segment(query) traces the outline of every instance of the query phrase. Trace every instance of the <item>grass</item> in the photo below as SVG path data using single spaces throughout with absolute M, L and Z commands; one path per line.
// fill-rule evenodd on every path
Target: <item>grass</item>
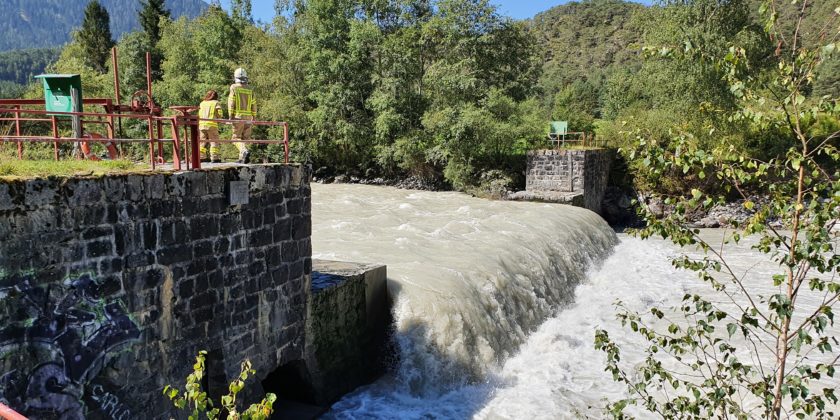
M 86 176 L 103 174 L 145 171 L 149 170 L 148 164 L 142 163 L 135 163 L 127 160 L 99 161 L 80 160 L 70 159 L 57 161 L 53 160 L 19 160 L 12 158 L 0 157 L 0 178 L 15 177 L 38 177 L 79 175 Z

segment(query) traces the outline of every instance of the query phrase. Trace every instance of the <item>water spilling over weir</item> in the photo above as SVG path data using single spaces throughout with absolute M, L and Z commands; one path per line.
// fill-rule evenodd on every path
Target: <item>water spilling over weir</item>
M 610 227 L 594 213 L 574 207 L 532 203 L 498 202 L 471 198 L 461 194 L 421 192 L 351 185 L 313 185 L 313 251 L 316 258 L 384 263 L 388 265 L 390 287 L 395 298 L 396 339 L 400 358 L 389 384 L 415 397 L 432 397 L 486 381 L 507 360 L 516 353 L 532 332 L 573 298 L 575 289 L 585 278 L 588 269 L 602 262 L 612 251 L 618 240 Z
M 710 289 L 691 272 L 674 269 L 670 260 L 684 253 L 698 257 L 699 251 L 692 248 L 679 249 L 665 241 L 616 236 L 598 216 L 581 209 L 532 203 L 490 202 L 452 193 L 410 192 L 378 187 L 313 185 L 313 249 L 316 256 L 386 263 L 396 299 L 395 319 L 400 360 L 391 373 L 370 386 L 360 388 L 332 406 L 326 418 L 353 419 L 541 419 L 606 418 L 605 403 L 628 397 L 626 388 L 604 371 L 604 355 L 593 347 L 595 330 L 603 327 L 622 348 L 622 363 L 629 368 L 643 362 L 645 341 L 619 324 L 613 304 L 619 300 L 631 311 L 646 312 L 653 306 L 665 309 L 678 306 L 687 292 L 708 295 Z M 728 262 L 754 292 L 765 295 L 774 292 L 767 282 L 780 267 L 751 248 L 758 239 L 751 237 L 728 249 Z M 805 293 L 799 304 L 812 309 L 823 299 L 821 293 Z M 712 244 L 722 242 L 724 230 L 701 231 L 701 236 Z M 760 416 L 760 406 L 744 395 L 744 407 Z M 834 377 L 816 385 L 836 390 L 840 384 Z M 627 413 L 640 419 L 652 416 L 632 406 Z

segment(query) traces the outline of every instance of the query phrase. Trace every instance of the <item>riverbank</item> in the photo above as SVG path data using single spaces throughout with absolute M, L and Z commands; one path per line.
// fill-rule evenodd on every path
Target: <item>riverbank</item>
M 673 211 L 673 207 L 665 205 L 663 201 L 642 193 L 634 194 L 614 185 L 609 185 L 603 198 L 601 216 L 615 229 L 619 230 L 644 226 L 644 221 L 638 214 L 640 202 L 646 204 L 652 212 L 660 217 L 665 217 Z M 766 197 L 754 196 L 749 199 L 755 206 L 749 210 L 744 204 L 747 200 L 739 200 L 715 206 L 709 211 L 700 210 L 688 213 L 686 220 L 689 226 L 699 228 L 724 228 L 744 223 L 759 210 L 768 201 Z M 381 177 L 367 178 L 345 175 L 313 178 L 313 182 L 323 184 L 351 184 L 393 187 L 399 189 L 438 192 L 454 192 L 455 190 L 443 182 L 416 177 L 395 178 L 387 179 Z M 497 185 L 492 193 L 476 194 L 476 190 L 466 194 L 479 198 L 507 201 L 517 192 Z M 769 222 L 775 227 L 780 226 L 779 220 Z

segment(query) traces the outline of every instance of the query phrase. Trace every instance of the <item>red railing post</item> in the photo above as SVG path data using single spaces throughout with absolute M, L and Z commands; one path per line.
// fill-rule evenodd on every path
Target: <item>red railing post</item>
M 153 116 L 150 114 L 148 117 L 148 124 L 149 144 L 150 162 L 152 170 L 154 170 L 156 162 L 155 161 L 155 152 L 154 125 Z
M 16 136 L 20 137 L 21 135 L 20 116 L 20 112 L 21 106 L 19 105 L 15 107 L 15 124 Z M 19 141 L 17 142 L 18 156 L 21 161 L 23 158 L 23 143 Z
M 289 130 L 288 123 L 283 122 L 284 138 L 285 165 L 289 163 Z
M 158 148 L 158 163 L 165 163 L 164 152 L 164 144 L 159 140 L 163 138 L 163 126 L 161 120 L 157 120 L 157 129 L 158 137 L 157 135 L 158 141 L 157 140 Z
M 28 420 L 26 417 L 18 413 L 14 410 L 0 402 L 0 419 L 13 420 Z
M 187 117 L 189 126 L 190 134 L 190 142 L 194 169 L 201 169 L 201 157 L 199 139 L 199 132 L 197 123 L 198 123 L 197 119 L 192 119 L 191 117 Z
M 180 144 L 179 133 L 177 122 L 177 117 L 173 117 L 171 121 L 172 123 L 173 147 L 173 168 L 176 170 L 181 170 Z
M 59 159 L 59 148 L 58 143 L 59 135 L 57 121 L 57 117 L 52 115 L 51 120 L 53 134 L 54 140 L 55 138 L 54 145 L 54 157 L 57 162 Z

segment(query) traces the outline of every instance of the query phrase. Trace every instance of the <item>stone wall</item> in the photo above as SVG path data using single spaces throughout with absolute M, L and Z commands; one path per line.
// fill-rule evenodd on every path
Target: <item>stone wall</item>
M 285 363 L 303 358 L 305 321 L 311 278 L 311 207 L 308 169 L 296 166 L 266 165 L 190 172 L 0 181 L 0 389 L 0 400 L 32 418 L 169 418 L 169 406 L 160 393 L 165 384 L 182 386 L 198 350 L 209 350 L 207 387 L 213 395 L 226 392 L 226 384 L 240 370 L 240 362 L 248 357 L 261 376 Z M 258 380 L 246 387 L 245 399 L 264 393 Z
M 550 149 L 529 151 L 527 155 L 526 192 L 520 198 L 563 202 L 583 207 L 601 213 L 601 204 L 608 182 L 609 170 L 613 157 L 611 151 L 604 149 L 589 149 L 575 150 Z

